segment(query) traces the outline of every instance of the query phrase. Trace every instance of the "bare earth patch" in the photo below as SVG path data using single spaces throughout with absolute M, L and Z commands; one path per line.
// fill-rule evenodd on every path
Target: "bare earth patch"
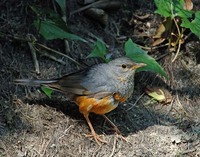
M 169 80 L 164 80 L 152 73 L 148 72 L 138 73 L 136 77 L 136 85 L 134 93 L 131 99 L 118 107 L 118 108 L 107 115 L 118 127 L 126 141 L 122 140 L 119 136 L 115 135 L 110 125 L 100 116 L 91 114 L 91 120 L 94 127 L 98 134 L 102 134 L 109 143 L 99 146 L 91 139 L 86 138 L 85 134 L 91 133 L 83 116 L 79 113 L 78 108 L 75 104 L 68 102 L 64 96 L 59 93 L 54 93 L 52 99 L 47 98 L 38 88 L 16 86 L 11 82 L 17 78 L 52 78 L 58 77 L 66 73 L 73 72 L 81 68 L 66 58 L 55 56 L 67 63 L 66 66 L 38 54 L 38 59 L 41 73 L 38 76 L 35 72 L 29 47 L 27 43 L 22 41 L 14 40 L 6 36 L 0 36 L 0 144 L 0 156 L 16 157 L 57 156 L 61 157 L 68 156 L 103 156 L 107 157 L 146 156 L 166 157 L 183 156 L 200 157 L 200 57 L 199 41 L 195 36 L 186 42 L 178 59 L 172 65 L 171 60 L 174 54 L 169 54 L 161 59 L 160 63 L 168 73 L 170 78 Z M 123 47 L 124 39 L 131 37 L 138 43 L 144 46 L 148 46 L 149 38 L 138 36 L 148 30 L 147 24 L 151 24 L 152 28 L 158 26 L 160 21 L 159 17 L 153 13 L 154 9 L 153 3 L 146 0 L 140 1 L 124 1 L 124 4 L 120 10 L 109 13 L 109 21 L 106 28 L 102 28 L 99 23 L 87 17 L 81 12 L 70 17 L 68 22 L 70 27 L 73 32 L 83 37 L 92 40 L 96 40 L 90 35 L 92 34 L 104 40 L 108 46 L 108 52 L 115 56 L 119 56 L 124 55 Z M 33 26 L 33 21 L 35 16 L 28 6 L 35 4 L 47 7 L 52 8 L 52 4 L 35 0 L 31 1 L 6 1 L 4 0 L 0 2 L 0 33 L 9 34 L 13 36 L 18 35 L 24 37 L 29 33 L 35 34 L 37 32 Z M 90 65 L 100 61 L 93 59 L 85 59 L 91 50 L 89 46 L 78 41 L 72 41 L 68 43 L 71 51 L 68 55 L 80 62 Z M 170 104 L 164 105 L 153 100 L 148 96 L 144 94 L 144 90 L 147 85 L 165 87 L 174 98 Z M 64 46 L 62 41 L 45 42 L 50 47 L 63 52 Z M 128 23 L 131 19 L 132 14 L 138 15 L 133 17 L 143 16 L 149 14 L 149 17 L 145 19 L 137 19 L 135 23 L 130 25 Z M 75 1 L 69 0 L 67 2 L 70 11 L 80 8 Z M 161 55 L 165 52 L 166 47 L 152 53 L 154 57 Z M 194 4 L 200 6 L 199 1 Z

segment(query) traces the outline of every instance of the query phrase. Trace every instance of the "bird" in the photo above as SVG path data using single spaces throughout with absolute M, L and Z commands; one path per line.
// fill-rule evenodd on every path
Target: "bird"
M 45 86 L 54 90 L 64 93 L 68 97 L 71 102 L 75 102 L 79 107 L 80 114 L 81 112 L 86 120 L 92 134 L 86 136 L 88 137 L 93 137 L 97 144 L 103 143 L 107 142 L 98 135 L 95 131 L 91 122 L 89 118 L 89 113 L 93 113 L 104 116 L 108 121 L 114 128 L 117 132 L 119 131 L 115 125 L 105 114 L 113 110 L 117 107 L 119 103 L 122 103 L 132 96 L 134 89 L 134 78 L 136 69 L 147 65 L 143 63 L 137 63 L 131 59 L 127 57 L 120 57 L 115 59 L 114 59 L 107 63 L 102 63 L 93 65 L 82 70 L 74 73 L 67 74 L 59 78 L 53 79 L 42 80 L 22 79 L 18 79 L 14 80 L 15 85 L 16 84 L 30 86 Z

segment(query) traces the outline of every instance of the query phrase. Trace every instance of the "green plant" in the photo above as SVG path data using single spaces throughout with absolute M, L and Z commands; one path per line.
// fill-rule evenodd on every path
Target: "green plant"
M 50 9 L 42 8 L 34 6 L 31 6 L 32 10 L 37 14 L 37 18 L 34 22 L 34 25 L 42 36 L 47 40 L 58 39 L 63 39 L 80 40 L 86 42 L 84 39 L 70 32 L 69 28 L 67 26 L 66 22 L 54 11 Z
M 97 39 L 96 43 L 94 43 L 92 52 L 86 57 L 100 57 L 104 62 L 108 62 L 110 60 L 106 58 L 106 48 L 105 44 L 102 40 L 98 39 Z
M 31 8 L 37 15 L 36 21 L 35 19 L 34 21 L 34 25 L 37 29 L 40 34 L 46 39 L 44 40 L 62 39 L 79 40 L 83 42 L 87 42 L 87 41 L 79 36 L 72 33 L 67 26 L 67 23 L 62 19 L 60 15 L 55 12 L 55 11 L 50 9 L 37 7 L 35 6 L 31 6 Z M 65 5 L 66 1 L 62 0 L 56 0 L 57 4 L 60 6 L 63 18 L 65 15 L 66 10 Z M 41 89 L 50 99 L 52 96 L 53 90 L 47 87 L 43 86 L 42 85 Z M 62 55 L 62 53 L 59 52 L 55 50 L 49 48 L 45 46 L 34 41 L 31 43 L 34 44 L 41 46 L 41 47 L 56 53 Z M 63 55 L 76 63 L 78 63 L 66 55 L 63 54 Z
M 154 0 L 154 1 L 156 5 L 157 9 L 155 13 L 159 14 L 164 17 L 165 17 L 165 21 L 163 23 L 159 28 L 156 35 L 153 37 L 158 38 L 160 38 L 156 41 L 155 41 L 153 45 L 159 44 L 164 41 L 166 39 L 168 40 L 169 46 L 174 46 L 177 51 L 176 55 L 173 60 L 173 62 L 176 58 L 180 50 L 181 44 L 183 44 L 185 39 L 188 37 L 186 33 L 185 32 L 186 29 L 188 29 L 193 33 L 199 38 L 200 38 L 200 11 L 192 11 L 193 5 L 192 1 L 190 0 Z M 158 40 L 162 41 L 158 43 Z M 159 39 L 164 39 L 162 40 Z
M 170 17 L 171 20 L 176 20 L 174 19 L 179 18 L 181 19 L 181 23 L 180 25 L 181 27 L 190 29 L 192 33 L 193 33 L 199 37 L 200 39 L 200 11 L 195 11 L 197 12 L 190 10 L 186 10 L 188 9 L 184 7 L 185 5 L 185 1 L 183 0 L 154 0 L 157 7 L 157 9 L 155 12 L 166 18 L 169 17 Z
M 143 67 L 138 69 L 137 72 L 142 71 L 152 71 L 161 75 L 167 78 L 167 75 L 163 69 L 158 63 L 155 59 L 148 55 L 146 51 L 143 50 L 134 43 L 133 42 L 130 38 L 125 44 L 124 50 L 125 49 L 126 56 L 137 62 L 141 62 L 147 64 L 147 66 Z M 102 41 L 98 40 L 97 41 L 96 43 L 95 43 L 92 51 L 88 57 L 99 57 L 103 60 L 107 62 L 110 60 L 108 59 L 106 59 L 106 47 L 104 43 Z
M 137 72 L 142 71 L 150 71 L 160 74 L 160 75 L 166 77 L 167 79 L 167 75 L 163 69 L 155 59 L 148 55 L 146 51 L 143 50 L 134 43 L 133 42 L 130 38 L 125 44 L 125 48 L 126 56 L 127 56 L 133 60 L 137 62 L 141 62 L 147 64 L 147 66 L 143 67 L 138 69 Z
M 42 86 L 41 89 L 46 95 L 47 96 L 50 98 L 52 97 L 53 90 L 45 86 Z

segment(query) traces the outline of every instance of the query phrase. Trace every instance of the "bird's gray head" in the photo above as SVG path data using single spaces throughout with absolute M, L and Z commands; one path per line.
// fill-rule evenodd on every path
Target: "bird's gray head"
M 146 66 L 146 64 L 142 63 L 137 63 L 130 59 L 130 58 L 125 57 L 121 57 L 116 59 L 115 59 L 109 62 L 108 64 L 111 69 L 113 69 L 113 73 L 119 77 L 126 78 L 128 78 L 134 76 L 135 72 L 135 70 L 141 67 Z

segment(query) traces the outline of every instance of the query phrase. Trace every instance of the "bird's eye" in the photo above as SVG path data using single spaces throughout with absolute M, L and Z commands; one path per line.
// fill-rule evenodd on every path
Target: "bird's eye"
M 122 67 L 123 69 L 127 68 L 127 65 L 123 64 L 122 63 Z

